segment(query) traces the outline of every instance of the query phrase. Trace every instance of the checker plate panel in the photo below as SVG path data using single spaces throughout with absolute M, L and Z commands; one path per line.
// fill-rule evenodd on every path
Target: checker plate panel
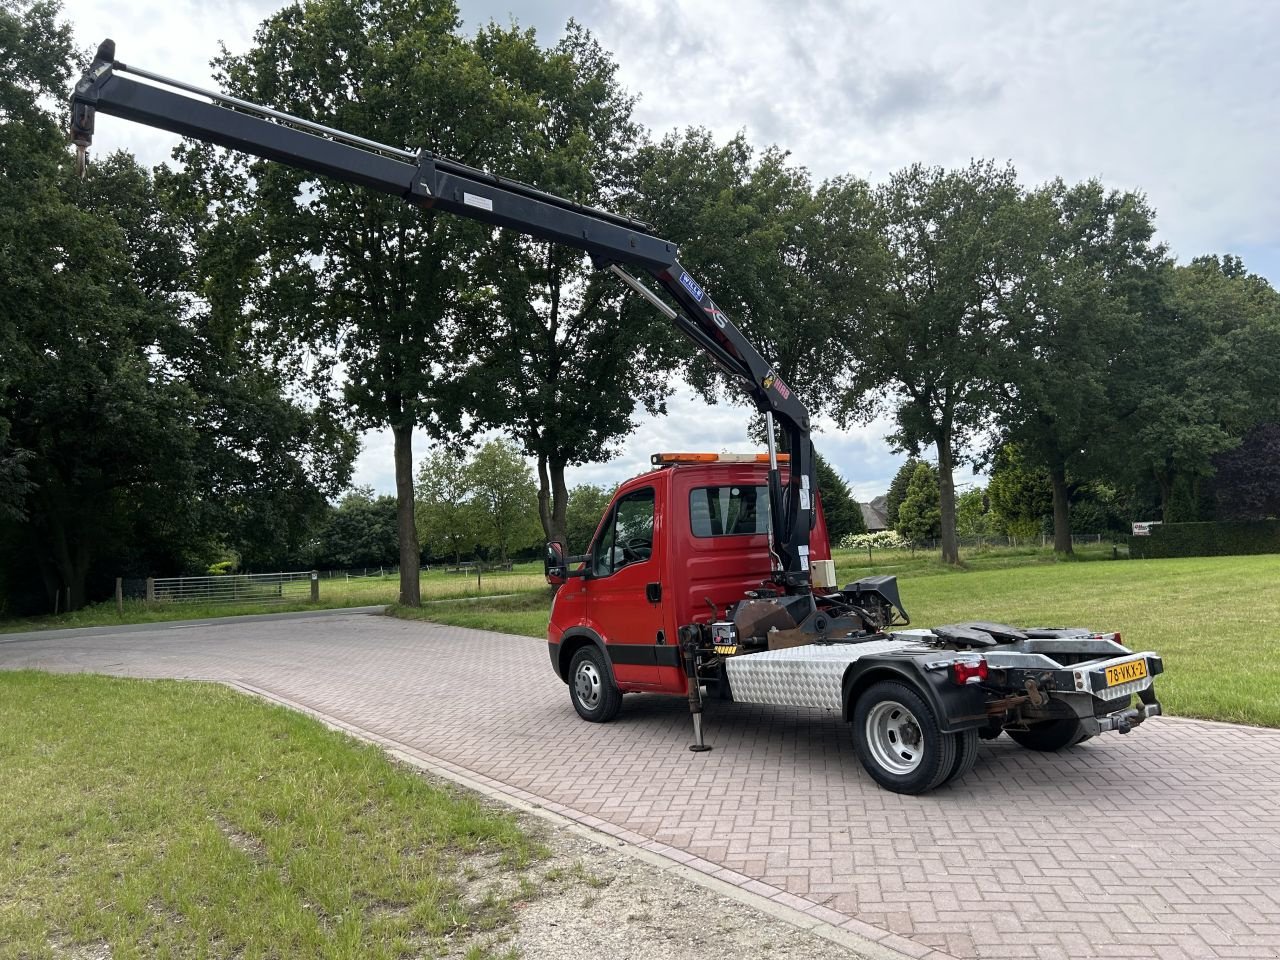
M 784 706 L 799 706 L 838 710 L 842 708 L 842 687 L 844 675 L 849 665 L 866 656 L 894 652 L 927 650 L 927 646 L 891 639 L 855 643 L 819 645 L 815 644 L 731 657 L 725 662 L 734 701 Z

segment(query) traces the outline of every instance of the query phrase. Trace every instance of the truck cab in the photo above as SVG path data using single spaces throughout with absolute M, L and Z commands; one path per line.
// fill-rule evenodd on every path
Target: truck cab
M 768 459 L 764 454 L 658 454 L 653 457 L 655 469 L 622 483 L 599 524 L 587 554 L 568 560 L 568 574 L 554 596 L 548 632 L 549 653 L 557 674 L 568 683 L 574 656 L 585 646 L 595 647 L 604 662 L 594 668 L 609 670 L 620 692 L 653 692 L 685 695 L 689 687 L 677 637 L 682 625 L 710 623 L 723 617 L 726 608 L 766 581 L 777 563 L 770 557 Z M 830 560 L 830 550 L 820 502 L 810 537 L 810 560 Z

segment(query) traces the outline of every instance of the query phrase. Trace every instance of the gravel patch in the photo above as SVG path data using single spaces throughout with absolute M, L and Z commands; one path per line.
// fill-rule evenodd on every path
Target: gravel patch
M 528 869 L 503 871 L 495 862 L 469 864 L 482 896 L 489 890 L 510 900 L 512 922 L 491 937 L 471 941 L 466 947 L 482 946 L 494 957 L 514 956 L 526 960 L 576 960 L 606 958 L 621 960 L 718 960 L 767 956 L 797 960 L 866 960 L 862 954 L 711 890 L 678 874 L 621 851 L 615 841 L 595 842 L 567 829 L 557 829 L 533 817 L 521 816 L 522 827 L 538 836 L 552 854 Z

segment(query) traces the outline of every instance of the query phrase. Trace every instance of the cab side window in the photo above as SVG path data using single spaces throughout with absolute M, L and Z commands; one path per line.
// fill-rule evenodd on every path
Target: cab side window
M 607 576 L 628 565 L 648 560 L 651 556 L 654 525 L 655 495 L 652 487 L 628 493 L 615 504 L 592 550 L 591 565 L 593 575 L 599 577 Z

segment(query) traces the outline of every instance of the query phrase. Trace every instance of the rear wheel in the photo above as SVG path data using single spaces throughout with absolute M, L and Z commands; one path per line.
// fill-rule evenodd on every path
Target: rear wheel
M 1074 716 L 1054 719 L 1037 724 L 1026 730 L 1006 728 L 1009 737 L 1024 748 L 1044 752 L 1054 752 L 1089 739 L 1089 735 L 1085 734 L 1080 720 Z
M 956 757 L 951 771 L 944 782 L 948 783 L 964 776 L 971 770 L 976 762 L 979 742 L 979 731 L 975 729 L 967 729 L 954 734 L 956 749 Z
M 621 707 L 622 695 L 613 679 L 612 672 L 599 649 L 592 645 L 581 648 L 572 658 L 569 674 L 569 687 L 571 700 L 578 714 L 587 721 L 601 723 L 610 721 L 616 717 Z
M 859 698 L 854 709 L 853 738 L 864 768 L 882 786 L 894 792 L 905 794 L 919 794 L 934 788 L 952 775 L 957 759 L 957 739 L 955 735 L 942 733 L 932 708 L 916 691 L 904 684 L 892 681 L 882 681 L 871 686 Z

